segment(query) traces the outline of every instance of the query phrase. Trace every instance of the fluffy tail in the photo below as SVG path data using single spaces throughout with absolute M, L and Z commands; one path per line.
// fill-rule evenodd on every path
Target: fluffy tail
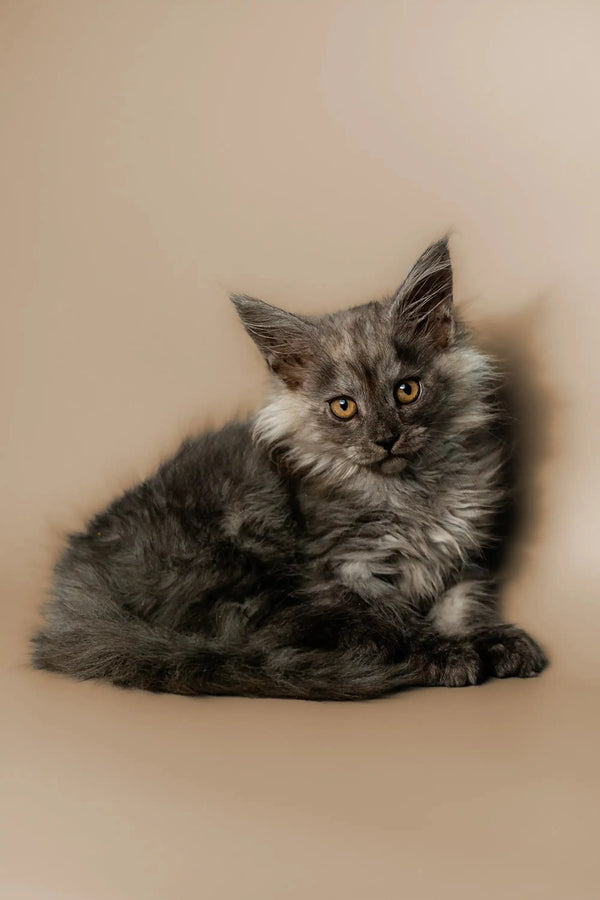
M 50 622 L 33 637 L 33 664 L 38 668 L 60 672 L 81 679 L 106 679 L 119 686 L 190 695 L 210 694 L 283 697 L 319 700 L 355 700 L 372 698 L 418 682 L 409 662 L 391 665 L 360 648 L 337 650 L 313 650 L 288 647 L 262 649 L 259 643 L 239 648 L 228 648 L 200 635 L 172 631 L 135 619 L 124 617 L 120 620 L 80 620 L 56 623 Z

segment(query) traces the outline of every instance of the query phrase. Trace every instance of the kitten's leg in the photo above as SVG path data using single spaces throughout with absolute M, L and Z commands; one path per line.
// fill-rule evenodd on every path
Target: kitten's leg
M 429 615 L 429 621 L 439 644 L 438 656 L 444 651 L 451 659 L 447 671 L 437 683 L 474 683 L 488 676 L 501 677 L 530 677 L 538 674 L 547 666 L 547 659 L 542 649 L 532 637 L 519 627 L 501 621 L 495 593 L 491 584 L 483 579 L 474 578 L 462 581 L 452 587 L 436 601 Z M 429 637 L 430 642 L 435 655 L 436 639 Z M 434 665 L 432 675 L 436 674 Z

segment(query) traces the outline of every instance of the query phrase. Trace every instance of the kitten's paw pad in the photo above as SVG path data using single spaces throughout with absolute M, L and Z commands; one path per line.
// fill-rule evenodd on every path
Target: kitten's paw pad
M 480 655 L 472 644 L 468 642 L 454 642 L 450 643 L 441 643 L 428 648 L 424 660 L 423 666 L 425 683 L 433 686 L 462 687 L 481 683 L 485 678 L 485 668 Z
M 521 629 L 514 626 L 508 626 L 484 637 L 481 646 L 481 652 L 485 659 L 491 675 L 499 678 L 514 677 L 532 677 L 540 673 L 549 663 L 543 650 L 531 636 Z

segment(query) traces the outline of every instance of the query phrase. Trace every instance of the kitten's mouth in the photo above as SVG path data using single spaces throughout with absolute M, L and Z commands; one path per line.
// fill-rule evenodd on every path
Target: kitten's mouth
M 382 474 L 389 475 L 394 475 L 403 471 L 408 464 L 409 460 L 403 456 L 388 455 L 387 457 L 375 464 L 375 468 Z

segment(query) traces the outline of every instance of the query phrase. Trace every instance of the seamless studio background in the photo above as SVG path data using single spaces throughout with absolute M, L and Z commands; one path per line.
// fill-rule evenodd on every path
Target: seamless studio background
M 150 0 L 3 0 L 1 30 L 2 424 L 1 570 L 4 836 L 1 871 L 3 897 L 33 900 L 129 900 L 172 897 L 397 899 L 537 897 L 588 900 L 597 895 L 594 818 L 598 800 L 599 432 L 598 291 L 600 8 L 593 0 L 420 1 L 270 0 L 155 3 Z M 363 705 L 157 696 L 61 679 L 28 668 L 27 644 L 63 534 L 155 467 L 190 432 L 254 410 L 266 385 L 261 362 L 227 302 L 228 291 L 243 291 L 298 312 L 325 312 L 390 292 L 425 245 L 450 231 L 457 301 L 486 344 L 507 359 L 522 432 L 522 517 L 505 588 L 507 614 L 545 643 L 553 665 L 539 680 L 496 682 L 472 689 L 414 691 Z

